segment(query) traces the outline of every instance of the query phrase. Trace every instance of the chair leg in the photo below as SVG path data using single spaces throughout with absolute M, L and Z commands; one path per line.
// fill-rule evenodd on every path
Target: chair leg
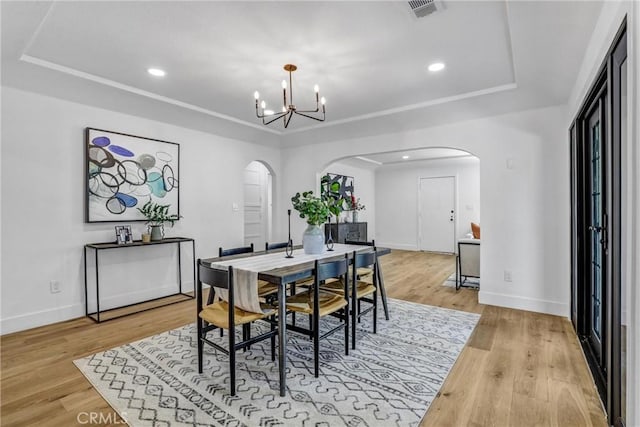
M 248 331 L 248 324 L 243 324 L 242 327 L 242 331 L 243 341 L 247 341 L 249 332 Z M 247 351 L 247 347 L 244 347 L 243 352 L 245 352 Z
M 219 328 L 220 333 L 220 337 L 223 337 L 224 333 L 224 329 L 223 328 Z
M 271 360 L 275 362 L 275 341 L 276 337 L 274 334 L 271 338 Z M 273 332 L 275 329 L 275 324 L 272 322 L 275 322 L 275 316 L 271 316 L 270 319 L 272 323 L 271 324 L 270 330 Z
M 377 304 L 378 294 L 377 290 L 376 290 L 373 295 L 373 334 L 377 333 Z
M 356 350 L 356 336 L 357 330 L 356 332 L 357 316 L 356 308 L 357 306 L 356 293 L 352 293 L 352 298 L 350 306 L 351 323 L 352 335 L 352 349 Z
M 197 340 L 198 362 L 198 373 L 202 374 L 203 370 L 203 346 L 204 344 L 202 340 L 202 331 L 203 327 L 202 323 L 203 321 L 198 316 L 197 321 Z
M 231 396 L 235 396 L 236 392 L 236 386 L 235 382 L 236 374 L 235 370 L 236 368 L 236 363 L 235 340 L 235 334 L 233 329 L 229 329 L 229 352 L 230 374 L 230 392 Z
M 314 352 L 314 375 L 317 379 L 319 376 L 319 318 L 313 315 L 313 330 Z
M 349 305 L 348 305 L 343 308 L 343 313 L 345 324 L 344 323 L 345 332 L 344 336 L 345 340 L 345 355 L 348 356 L 349 354 L 349 315 L 350 317 L 349 309 Z M 355 341 L 354 339 L 354 343 L 355 345 Z
M 361 301 L 359 300 L 357 300 L 357 322 L 360 323 L 361 323 L 360 312 L 361 314 Z
M 386 291 L 384 283 L 384 279 L 383 277 L 382 270 L 380 267 L 380 263 L 376 263 L 377 279 L 377 285 L 375 282 L 374 285 L 379 289 L 384 311 L 385 318 L 387 321 L 390 320 L 389 312 L 388 308 Z
M 292 297 L 296 292 L 295 282 L 292 282 L 290 288 Z M 295 311 L 291 313 L 292 319 L 292 325 L 295 326 L 296 326 L 296 315 Z

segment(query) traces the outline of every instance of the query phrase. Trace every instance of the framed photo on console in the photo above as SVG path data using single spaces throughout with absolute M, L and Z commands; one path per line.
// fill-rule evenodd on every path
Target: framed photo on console
M 127 244 L 133 242 L 133 237 L 130 224 L 123 226 L 115 226 L 116 238 L 117 244 L 121 245 L 122 244 Z

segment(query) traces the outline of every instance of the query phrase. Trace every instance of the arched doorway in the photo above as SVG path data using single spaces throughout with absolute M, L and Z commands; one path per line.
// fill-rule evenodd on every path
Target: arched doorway
M 260 161 L 253 161 L 244 169 L 244 200 L 243 204 L 244 218 L 244 244 L 249 245 L 253 243 L 255 248 L 258 250 L 263 247 L 265 242 L 271 240 L 272 234 L 273 179 L 273 175 L 269 169 Z

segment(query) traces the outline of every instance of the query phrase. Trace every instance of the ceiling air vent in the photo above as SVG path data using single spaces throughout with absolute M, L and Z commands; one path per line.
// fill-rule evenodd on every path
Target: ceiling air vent
M 435 0 L 413 0 L 408 2 L 410 8 L 417 18 L 421 18 L 443 9 L 443 5 L 442 2 Z

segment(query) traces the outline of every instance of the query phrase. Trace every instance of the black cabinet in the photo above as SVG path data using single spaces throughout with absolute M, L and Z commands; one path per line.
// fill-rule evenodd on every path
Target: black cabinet
M 357 222 L 355 223 L 339 223 L 325 224 L 325 239 L 327 239 L 329 234 L 329 227 L 331 227 L 331 232 L 334 243 L 343 243 L 347 240 L 358 241 L 367 241 L 367 222 Z

